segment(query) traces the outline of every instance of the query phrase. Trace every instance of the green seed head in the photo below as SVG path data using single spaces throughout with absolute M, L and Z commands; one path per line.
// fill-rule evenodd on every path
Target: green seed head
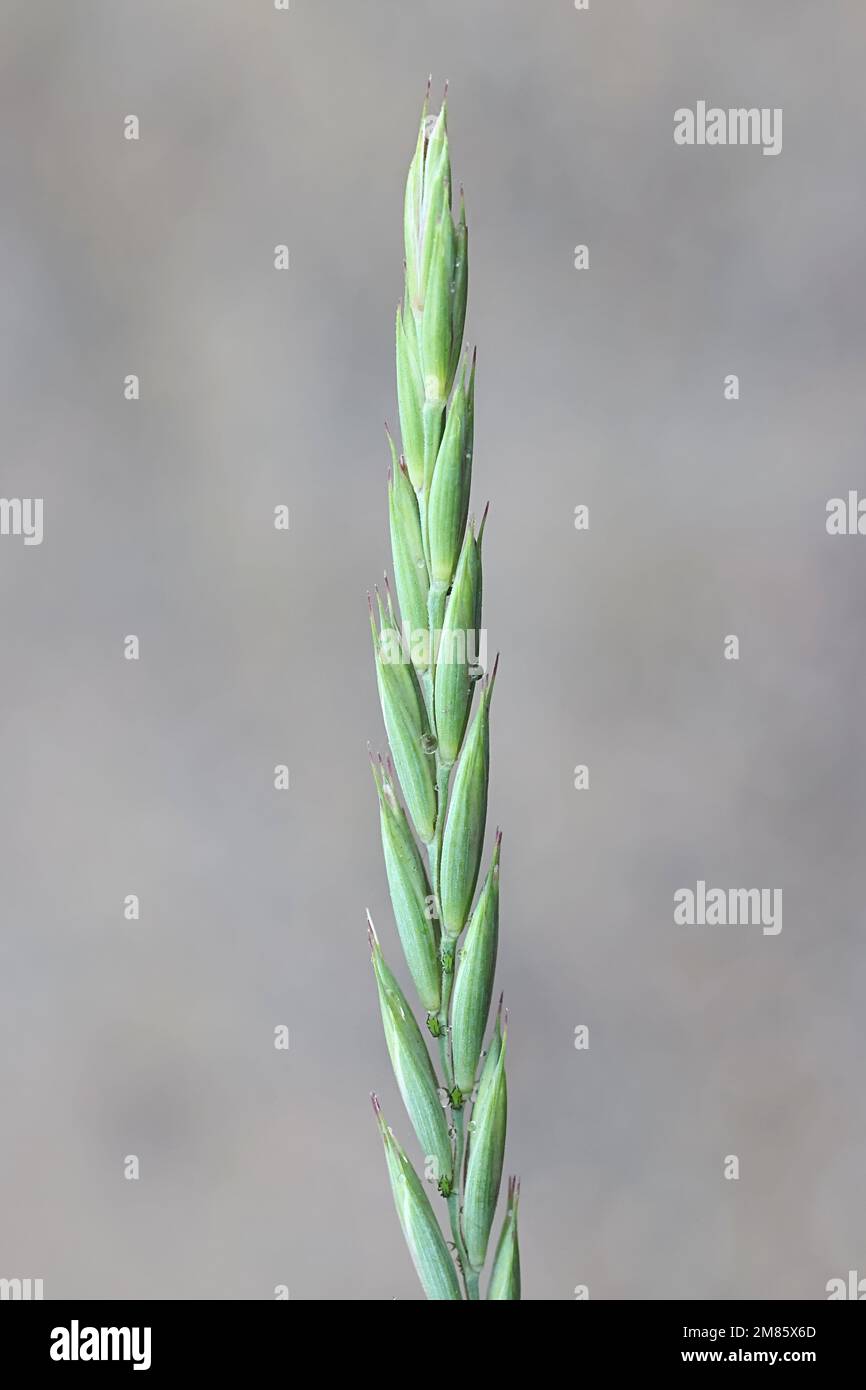
M 452 1045 L 455 1083 L 466 1096 L 473 1091 L 491 1002 L 498 944 L 499 908 L 499 867 L 501 835 L 497 834 L 492 862 L 468 927 L 464 944 L 460 953 L 452 1000 Z
M 432 404 L 443 406 L 447 399 L 450 386 L 450 368 L 452 349 L 454 260 L 455 256 L 455 233 L 449 207 L 442 207 L 433 237 L 425 304 L 420 327 L 420 352 L 425 400 Z
M 427 144 L 427 128 L 429 97 L 429 82 L 422 111 L 415 151 L 408 171 L 404 203 L 404 238 L 406 289 L 410 308 L 414 314 L 418 298 L 419 260 L 419 238 L 425 161 Z
M 464 540 L 453 584 L 445 609 L 445 616 L 438 648 L 435 682 L 435 718 L 440 758 L 444 764 L 451 765 L 456 761 L 466 728 L 473 690 L 473 675 L 478 655 L 479 594 L 481 585 L 480 552 L 471 521 Z
M 496 663 L 491 676 L 485 683 L 479 706 L 468 732 L 457 769 L 444 832 L 440 871 L 440 892 L 443 930 L 448 937 L 458 937 L 469 917 L 480 865 L 486 822 L 489 769 L 489 710 L 497 669 Z
M 477 1100 L 472 1113 L 471 1130 L 464 1197 L 463 1226 L 469 1263 L 475 1270 L 483 1266 L 499 1193 L 505 1146 L 507 1115 L 507 1092 L 505 1072 L 506 1035 L 498 1019 L 482 1073 Z
M 391 1187 L 398 1216 L 419 1280 L 429 1300 L 461 1300 L 461 1295 L 455 1267 L 423 1186 L 407 1156 L 384 1121 L 378 1099 L 374 1094 L 372 1101 L 383 1142 Z
M 443 212 L 451 214 L 451 175 L 445 102 L 436 116 L 428 115 L 426 100 L 415 153 L 418 160 L 420 155 L 418 197 L 413 196 L 412 208 L 414 216 L 408 231 L 409 238 L 414 244 L 407 252 L 407 285 L 412 310 L 418 319 L 425 311 L 434 254 L 434 243 Z M 410 180 L 415 175 L 410 167 Z M 410 275 L 410 262 L 414 273 Z
M 414 668 L 396 626 L 390 602 L 387 613 L 378 599 L 379 621 L 378 627 L 370 603 L 370 617 L 379 692 L 385 726 L 396 770 L 409 812 L 418 834 L 428 844 L 435 833 L 436 797 L 433 761 L 428 745 L 432 737 L 424 703 Z
M 393 459 L 388 481 L 389 511 L 393 567 L 399 605 L 404 627 L 408 626 L 409 653 L 417 671 L 422 674 L 429 666 L 428 598 L 429 580 L 423 544 L 418 502 L 403 459 L 398 459 L 393 441 L 388 435 Z
M 396 324 L 396 364 L 398 407 L 403 448 L 410 480 L 415 490 L 420 492 L 424 479 L 424 438 L 423 423 L 424 389 L 416 327 L 413 315 L 398 305 Z
M 487 1300 L 521 1300 L 520 1258 L 518 1236 L 518 1210 L 520 1186 L 518 1179 L 510 1178 L 508 1185 L 508 1198 L 506 1214 L 496 1252 L 487 1296 Z
M 464 366 L 447 413 L 445 426 L 429 485 L 427 520 L 431 580 L 447 588 L 451 585 L 463 542 L 468 513 L 472 471 L 475 365 L 474 357 L 468 377 Z
M 439 1095 L 439 1088 L 424 1038 L 398 982 L 386 964 L 368 913 L 368 935 L 386 1042 L 396 1081 L 423 1153 L 441 1190 L 447 1195 L 453 1182 L 453 1160 L 448 1128 Z
M 463 338 L 467 300 L 468 280 L 468 232 L 463 194 L 461 189 L 460 211 L 455 231 L 454 248 L 454 271 L 452 303 L 451 358 L 449 366 L 449 391 L 454 379 L 459 361 Z
M 489 771 L 489 711 L 496 669 L 481 683 L 482 543 L 486 512 L 477 530 L 469 515 L 474 439 L 475 362 L 463 354 L 468 282 L 468 233 L 463 192 L 453 211 L 446 108 L 429 113 L 429 84 L 404 194 L 405 284 L 395 323 L 396 372 L 401 445 L 392 442 L 388 494 L 392 563 L 399 618 L 387 586 L 371 617 L 378 686 L 392 758 L 373 762 L 388 887 L 406 963 L 427 1018 L 422 1032 L 370 926 L 370 944 L 386 1042 L 402 1098 L 424 1153 L 424 1178 L 436 1181 L 448 1204 L 452 1259 L 423 1184 L 375 1105 L 398 1216 L 425 1293 L 432 1299 L 460 1299 L 459 1272 L 467 1300 L 477 1299 L 501 1182 L 506 1122 L 505 1038 L 498 1018 L 482 1065 L 498 945 L 500 836 L 473 912 L 486 826 Z M 487 1291 L 488 1299 L 520 1299 L 516 1185 L 512 1185 Z M 441 1055 L 442 1075 L 437 1077 L 432 1051 Z M 474 719 L 472 705 L 476 683 L 480 690 Z M 438 1039 L 438 1048 L 428 1051 L 429 1035 Z
M 435 116 L 429 116 L 429 85 L 422 111 L 415 151 L 407 177 L 404 205 L 404 235 L 407 295 L 411 311 L 417 318 L 423 313 L 427 278 L 432 252 L 432 240 L 442 208 L 450 206 L 450 166 L 445 107 Z
M 415 322 L 423 399 L 441 409 L 448 399 L 460 353 L 466 306 L 467 281 L 467 234 L 463 199 L 456 228 L 453 220 L 451 201 L 451 173 L 445 101 L 437 116 L 429 116 L 426 98 L 415 153 L 409 169 L 404 206 L 404 229 L 406 272 L 406 309 Z M 418 488 L 414 467 L 410 462 L 410 474 Z
M 437 1013 L 440 1003 L 440 979 L 438 926 L 430 914 L 431 891 L 426 871 L 405 813 L 399 802 L 390 765 L 370 758 L 379 799 L 381 834 L 388 885 L 397 927 L 407 964 L 423 1007 L 431 1013 Z

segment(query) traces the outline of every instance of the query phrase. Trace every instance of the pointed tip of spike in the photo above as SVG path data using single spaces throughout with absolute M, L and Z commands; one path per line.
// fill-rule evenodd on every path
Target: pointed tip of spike
M 490 501 L 488 500 L 485 505 L 482 515 L 477 537 L 477 541 L 480 543 L 482 539 L 489 512 L 490 508 Z
M 370 1092 L 370 1099 L 374 1113 L 377 1119 L 381 1118 L 382 1112 L 381 1104 L 378 1097 L 375 1092 Z
M 383 635 L 387 624 L 387 617 L 386 608 L 378 585 L 374 585 L 374 590 L 380 631 L 380 635 Z M 375 626 L 375 618 L 373 621 Z M 388 597 L 390 601 L 390 595 Z
M 490 873 L 493 883 L 498 886 L 500 875 L 500 862 L 502 835 L 501 830 L 497 828 L 493 850 L 491 858 Z
M 372 952 L 379 944 L 378 939 L 369 909 L 366 910 L 367 932 L 368 941 Z
M 384 775 L 382 767 L 382 761 L 380 753 L 375 755 L 368 743 L 368 754 L 371 770 L 378 795 L 380 800 L 384 794 Z
M 465 395 L 470 404 L 474 399 L 477 358 L 477 346 L 473 348 L 470 355 L 468 346 L 467 344 L 466 352 L 468 367 L 468 380 L 465 367 L 464 370 L 463 379 Z

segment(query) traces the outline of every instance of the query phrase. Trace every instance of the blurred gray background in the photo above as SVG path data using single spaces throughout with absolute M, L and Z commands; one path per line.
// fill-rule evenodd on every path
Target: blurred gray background
M 395 954 L 365 745 L 382 746 L 364 598 L 387 562 L 384 418 L 394 419 L 393 312 L 401 287 L 401 195 L 427 74 L 448 80 L 454 178 L 465 183 L 471 234 L 470 341 L 479 343 L 475 500 L 493 503 L 486 540 L 486 628 L 503 661 L 494 704 L 490 827 L 504 827 L 501 979 L 510 1013 L 509 1171 L 519 1171 L 525 1296 L 606 1298 L 823 1297 L 828 1278 L 866 1271 L 863 880 L 864 540 L 827 538 L 826 499 L 864 485 L 864 9 L 859 1 L 594 0 L 587 14 L 567 0 L 295 1 L 285 15 L 268 0 L 20 2 L 2 8 L 3 496 L 45 497 L 43 546 L 0 539 L 3 603 L 0 1276 L 43 1277 L 46 1296 L 265 1298 L 414 1299 L 420 1295 L 394 1214 L 367 1092 L 379 1089 L 394 1129 L 408 1137 L 381 1035 L 363 927 L 367 905 Z M 673 111 L 697 103 L 784 108 L 784 150 L 675 148 Z M 674 927 L 673 892 L 696 883 L 784 889 L 784 929 Z M 123 897 L 140 894 L 142 921 L 124 922 Z M 273 246 L 290 245 L 291 271 L 273 271 Z M 272 790 L 277 762 L 291 766 L 291 791 Z M 722 660 L 725 634 L 740 636 L 740 663 Z M 279 502 L 292 508 L 288 536 L 271 526 Z M 590 791 L 573 790 L 574 764 L 590 765 Z M 574 532 L 576 504 L 591 506 L 591 531 Z M 140 116 L 141 141 L 123 140 L 125 114 Z M 125 634 L 140 636 L 141 661 L 123 660 Z M 740 402 L 722 399 L 728 372 L 740 374 Z M 129 372 L 141 375 L 141 401 L 122 399 Z M 291 1028 L 288 1055 L 272 1047 L 278 1023 Z M 573 246 L 586 242 L 591 269 L 575 272 Z M 141 1181 L 123 1180 L 128 1153 L 140 1156 Z M 590 1026 L 590 1051 L 574 1050 L 576 1025 Z M 724 1181 L 724 1155 L 735 1153 L 742 1177 Z

